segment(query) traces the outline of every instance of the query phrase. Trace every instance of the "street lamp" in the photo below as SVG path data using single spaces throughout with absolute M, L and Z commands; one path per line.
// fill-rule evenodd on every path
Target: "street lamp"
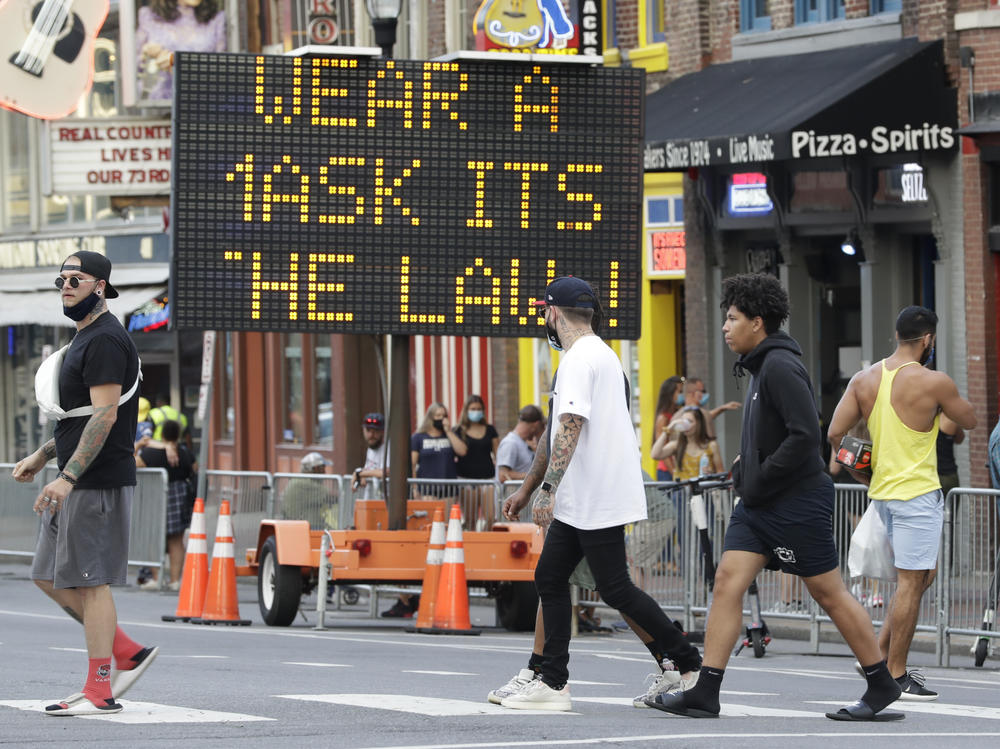
M 396 41 L 397 20 L 402 8 L 402 0 L 366 0 L 366 7 L 375 33 L 375 42 L 382 50 L 382 56 L 387 59 L 392 57 L 392 49 Z

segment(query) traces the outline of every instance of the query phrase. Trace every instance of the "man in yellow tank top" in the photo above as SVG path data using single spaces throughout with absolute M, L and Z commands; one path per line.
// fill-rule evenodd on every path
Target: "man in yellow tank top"
M 872 476 L 851 471 L 854 476 L 869 485 L 869 493 L 886 527 L 895 557 L 899 581 L 879 637 L 879 644 L 890 671 L 903 690 L 901 699 L 927 701 L 936 699 L 938 694 L 924 687 L 922 676 L 906 669 L 907 656 L 917 622 L 921 597 L 935 579 L 943 518 L 944 499 L 937 474 L 936 441 L 941 412 L 963 429 L 973 429 L 977 422 L 972 405 L 959 395 L 956 385 L 948 375 L 925 367 L 933 356 L 938 316 L 927 308 L 912 305 L 902 310 L 896 320 L 896 349 L 891 356 L 854 375 L 832 418 L 828 436 L 835 450 L 848 430 L 864 418 L 872 437 Z

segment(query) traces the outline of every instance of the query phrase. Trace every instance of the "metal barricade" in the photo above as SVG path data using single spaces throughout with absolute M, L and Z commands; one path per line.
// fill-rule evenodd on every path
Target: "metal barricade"
M 350 527 L 352 520 L 345 521 L 341 500 L 345 495 L 345 483 L 348 487 L 352 477 L 320 474 L 284 473 L 274 473 L 272 488 L 274 500 L 272 517 L 279 519 L 308 520 L 311 530 L 340 529 Z
M 950 643 L 953 635 L 969 635 L 972 639 L 971 653 L 975 653 L 977 646 L 989 649 L 990 638 L 1000 638 L 996 618 L 998 603 L 998 569 L 1000 565 L 1000 490 L 959 488 L 950 491 L 946 499 L 941 579 L 944 595 L 943 607 L 945 618 L 942 635 L 943 639 L 941 664 L 950 666 Z M 980 638 L 985 638 L 985 645 L 979 645 Z
M 256 546 L 260 520 L 274 517 L 273 494 L 273 478 L 270 472 L 240 471 L 206 470 L 205 520 L 210 557 L 213 549 L 219 509 L 222 500 L 229 500 L 234 534 L 234 551 L 237 565 L 245 564 L 244 555 L 247 548 Z
M 167 474 L 163 468 L 137 468 L 137 483 L 132 502 L 128 565 L 163 568 L 166 557 L 166 524 Z M 32 482 L 24 483 L 16 482 L 10 474 L 14 464 L 0 463 L 0 555 L 33 557 L 37 538 L 39 518 L 32 509 L 34 500 L 43 487 L 55 478 L 58 469 L 50 464 Z
M 345 529 L 354 527 L 354 510 L 356 500 L 377 499 L 385 500 L 388 490 L 389 481 L 375 478 L 367 478 L 364 485 L 353 486 L 353 475 L 343 475 L 341 487 L 341 499 L 339 513 L 341 528 Z
M 626 552 L 633 581 L 655 599 L 665 610 L 684 611 L 684 616 L 688 617 L 689 605 L 685 591 L 683 574 L 690 562 L 684 551 L 690 548 L 691 537 L 686 519 L 689 515 L 687 508 L 690 495 L 688 487 L 680 487 L 668 482 L 645 482 L 644 487 L 647 503 L 647 519 L 631 525 L 626 533 Z
M 490 479 L 443 479 L 409 478 L 408 483 L 411 499 L 443 499 L 446 503 L 446 508 L 454 503 L 459 503 L 462 509 L 463 525 L 467 530 L 486 531 L 491 529 L 495 521 L 500 518 L 501 502 L 498 498 L 501 493 L 497 481 Z

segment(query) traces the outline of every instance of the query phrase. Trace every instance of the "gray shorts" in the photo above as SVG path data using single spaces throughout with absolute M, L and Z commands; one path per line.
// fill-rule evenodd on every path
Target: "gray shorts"
M 942 532 L 944 496 L 940 489 L 907 500 L 874 500 L 875 507 L 886 528 L 887 534 L 894 553 L 896 568 L 906 570 L 932 570 L 936 568 Z
M 127 563 L 131 508 L 134 487 L 128 486 L 114 489 L 73 489 L 57 514 L 46 510 L 42 515 L 31 574 L 33 580 L 51 580 L 55 589 L 90 587 L 108 584 L 125 584 L 127 579 Z

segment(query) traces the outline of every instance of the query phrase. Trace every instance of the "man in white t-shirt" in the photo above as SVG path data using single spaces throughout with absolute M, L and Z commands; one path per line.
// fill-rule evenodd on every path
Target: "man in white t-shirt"
M 497 480 L 501 483 L 511 480 L 525 479 L 534 457 L 534 452 L 528 441 L 540 438 L 545 431 L 545 420 L 539 407 L 535 405 L 527 405 L 520 410 L 518 422 L 512 431 L 507 434 L 499 443 L 496 456 Z
M 353 476 L 353 489 L 365 488 L 365 499 L 376 498 L 372 489 L 374 485 L 369 485 L 368 479 L 374 478 L 380 481 L 387 477 L 388 461 L 387 443 L 384 438 L 385 434 L 385 426 L 383 413 L 373 412 L 365 415 L 363 422 L 363 436 L 367 445 L 365 462 L 364 466 L 356 469 Z
M 592 319 L 601 312 L 597 297 L 590 285 L 575 277 L 559 277 L 549 284 L 542 301 L 549 344 L 564 353 L 554 383 L 548 465 L 533 507 L 533 520 L 548 531 L 535 574 L 544 620 L 545 638 L 541 676 L 501 701 L 502 706 L 520 709 L 571 710 L 568 671 L 571 612 L 569 577 L 582 558 L 586 557 L 603 601 L 629 617 L 661 644 L 686 683 L 692 683 L 702 662 L 699 652 L 668 619 L 655 601 L 631 582 L 626 563 L 624 525 L 646 519 L 646 503 L 638 447 L 628 408 L 627 380 L 615 353 L 593 332 Z M 526 480 L 525 486 L 505 501 L 504 516 L 515 520 L 535 487 Z

